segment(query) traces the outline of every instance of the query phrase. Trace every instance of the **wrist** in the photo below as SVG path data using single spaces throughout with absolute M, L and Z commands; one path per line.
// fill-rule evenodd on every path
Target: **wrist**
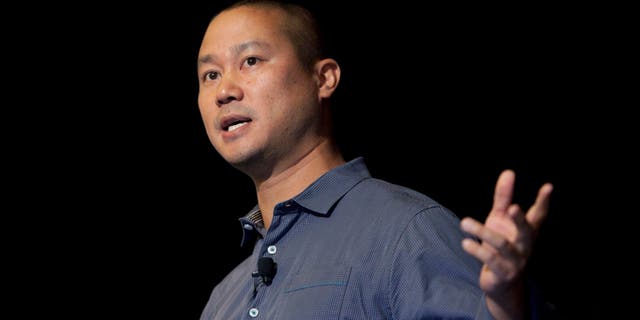
M 485 299 L 489 310 L 496 320 L 504 320 L 527 319 L 527 303 L 525 286 L 524 281 L 520 280 L 515 282 L 512 286 L 491 294 L 487 294 Z

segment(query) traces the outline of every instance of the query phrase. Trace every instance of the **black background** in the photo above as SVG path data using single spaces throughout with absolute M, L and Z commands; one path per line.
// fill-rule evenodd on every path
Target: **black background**
M 7 111 L 26 121 L 13 122 L 6 116 L 8 162 L 5 182 L 11 187 L 5 198 L 15 201 L 6 217 L 10 277 L 17 285 L 13 296 L 26 304 L 15 304 L 23 314 L 54 314 L 69 318 L 138 318 L 197 319 L 214 285 L 249 252 L 239 248 L 241 232 L 237 219 L 255 205 L 252 181 L 226 164 L 209 145 L 197 108 L 196 58 L 200 40 L 212 15 L 230 1 L 213 1 L 208 4 L 172 4 L 141 7 L 109 3 L 62 7 L 58 4 L 6 12 L 22 17 L 7 27 L 6 68 L 19 71 L 5 91 L 18 95 Z M 516 201 L 528 207 L 538 187 L 547 180 L 555 184 L 551 213 L 542 230 L 530 265 L 532 277 L 563 318 L 599 318 L 613 310 L 605 301 L 616 298 L 609 290 L 627 252 L 619 248 L 625 234 L 611 230 L 614 223 L 623 223 L 629 207 L 619 204 L 633 192 L 621 183 L 631 182 L 634 120 L 627 110 L 631 104 L 620 96 L 632 86 L 619 81 L 628 44 L 618 31 L 624 31 L 626 21 L 611 16 L 619 12 L 585 5 L 435 5 L 400 2 L 362 5 L 327 1 L 309 3 L 327 21 L 335 55 L 342 68 L 342 81 L 334 99 L 340 143 L 347 157 L 364 156 L 373 175 L 426 193 L 460 215 L 482 219 L 490 209 L 494 184 L 501 169 L 517 170 Z

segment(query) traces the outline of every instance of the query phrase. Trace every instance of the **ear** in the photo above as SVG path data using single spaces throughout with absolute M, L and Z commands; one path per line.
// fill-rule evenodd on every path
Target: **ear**
M 340 68 L 337 62 L 333 59 L 328 58 L 318 61 L 315 66 L 315 73 L 317 77 L 318 90 L 319 98 L 329 98 L 333 93 L 337 87 L 340 79 Z

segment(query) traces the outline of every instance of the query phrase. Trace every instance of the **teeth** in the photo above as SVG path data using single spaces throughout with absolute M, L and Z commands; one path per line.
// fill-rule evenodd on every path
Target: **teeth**
M 247 122 L 241 122 L 243 123 L 238 123 L 228 127 L 228 131 L 230 132 L 235 130 L 247 124 Z

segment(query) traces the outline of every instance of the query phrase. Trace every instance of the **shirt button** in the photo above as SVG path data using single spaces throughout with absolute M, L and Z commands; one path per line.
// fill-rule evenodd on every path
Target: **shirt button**
M 285 207 L 290 207 L 291 206 L 291 202 L 289 201 L 285 203 Z
M 257 317 L 259 312 L 260 311 L 256 308 L 251 308 L 249 311 L 249 316 L 253 318 Z
M 253 230 L 253 226 L 249 224 L 244 224 L 243 227 L 245 230 Z
M 268 247 L 267 250 L 268 253 L 273 255 L 274 254 L 276 253 L 277 249 L 278 248 L 274 245 L 272 245 Z

